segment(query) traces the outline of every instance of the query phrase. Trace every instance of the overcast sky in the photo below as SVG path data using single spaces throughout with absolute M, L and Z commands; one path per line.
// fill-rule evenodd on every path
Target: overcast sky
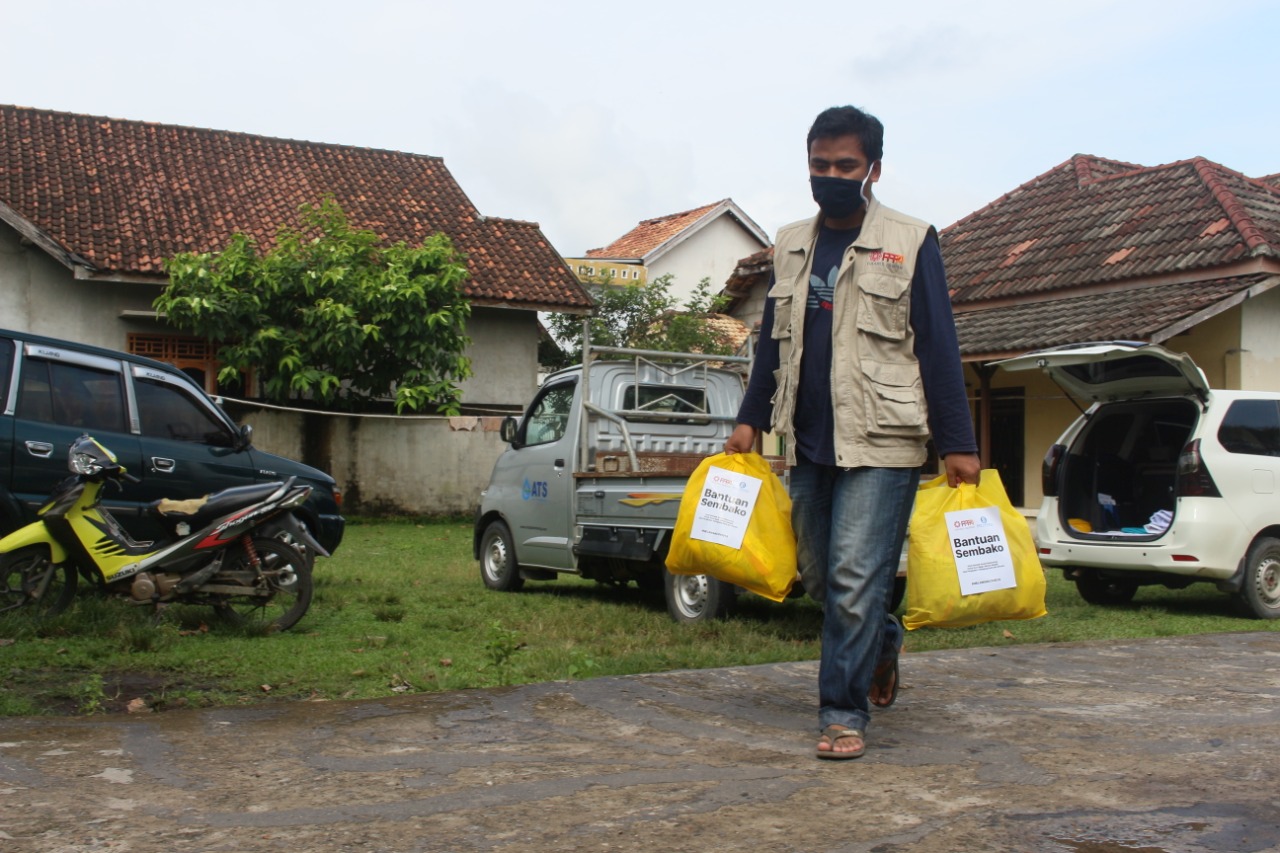
M 569 256 L 609 243 L 640 221 L 731 197 L 767 231 L 811 213 L 803 140 L 814 115 L 829 105 L 852 103 L 878 115 L 886 125 L 885 160 L 877 194 L 885 203 L 944 227 L 1079 152 L 1151 166 L 1201 155 L 1252 177 L 1280 172 L 1280 5 L 1272 0 L 1071 0 L 858 2 L 648 0 L 644 3 L 366 0 L 221 0 L 217 3 L 4 1 L 0 103 L 441 156 L 482 214 L 537 221 L 558 251 Z

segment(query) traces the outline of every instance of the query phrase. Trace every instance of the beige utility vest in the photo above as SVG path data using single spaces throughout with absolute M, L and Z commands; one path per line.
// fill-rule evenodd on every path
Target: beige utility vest
M 830 389 L 834 418 L 834 448 L 838 467 L 915 467 L 926 460 L 927 411 L 909 318 L 911 284 L 918 252 L 931 226 L 871 201 L 860 233 L 843 257 L 833 297 L 832 357 Z M 772 430 L 785 436 L 788 464 L 795 464 L 794 414 L 804 345 L 804 328 L 814 247 L 820 219 L 814 218 L 783 227 L 777 235 L 774 252 L 775 284 L 768 294 L 776 301 L 772 336 L 779 342 L 779 366 L 773 406 Z

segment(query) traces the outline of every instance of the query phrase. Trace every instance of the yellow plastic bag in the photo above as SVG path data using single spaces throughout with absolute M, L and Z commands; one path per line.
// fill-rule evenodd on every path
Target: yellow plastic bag
M 925 627 L 959 627 L 993 621 L 1036 618 L 1045 615 L 1045 577 L 1027 521 L 1009 502 L 997 470 L 982 470 L 979 485 L 963 484 L 952 490 L 943 475 L 919 486 L 910 523 L 908 555 L 907 611 L 903 619 L 906 629 Z
M 791 525 L 791 502 L 780 480 L 772 471 L 767 460 L 757 453 L 718 454 L 705 458 L 690 477 L 683 494 L 666 562 L 667 569 L 677 575 L 706 574 L 778 602 L 785 599 L 797 577 L 795 540 Z

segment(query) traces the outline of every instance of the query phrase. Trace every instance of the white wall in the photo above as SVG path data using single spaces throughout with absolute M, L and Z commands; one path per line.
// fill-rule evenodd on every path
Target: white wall
M 538 325 L 536 312 L 529 310 L 486 308 L 474 307 L 466 328 L 473 342 L 466 354 L 472 361 L 473 377 L 462 384 L 464 403 L 475 406 L 498 404 L 525 406 L 537 390 L 537 371 Z
M 324 413 L 302 413 L 261 408 L 239 403 L 229 406 L 240 423 L 253 425 L 255 448 L 304 461 L 333 475 L 344 495 L 344 513 L 350 515 L 472 515 L 478 505 L 481 490 L 486 486 L 494 463 L 507 445 L 499 438 L 500 417 L 443 418 L 439 417 L 348 416 Z
M 765 248 L 729 215 L 722 215 L 647 266 L 649 281 L 668 273 L 674 276 L 671 292 L 682 306 L 703 277 L 711 278 L 711 295 L 718 293 L 732 274 L 739 260 Z
M 1241 389 L 1280 391 L 1280 295 L 1280 286 L 1244 303 L 1242 307 L 1240 352 L 1241 374 Z
M 748 295 L 738 304 L 732 315 L 750 329 L 754 330 L 758 324 L 762 321 L 764 309 L 768 292 L 768 281 L 767 279 L 751 289 Z
M 118 318 L 122 309 L 148 311 L 160 290 L 154 285 L 75 280 L 71 271 L 37 247 L 21 244 L 18 233 L 8 225 L 0 223 L 0 325 L 10 329 L 61 338 L 116 349 L 124 349 L 129 331 L 154 331 L 156 324 L 128 325 Z

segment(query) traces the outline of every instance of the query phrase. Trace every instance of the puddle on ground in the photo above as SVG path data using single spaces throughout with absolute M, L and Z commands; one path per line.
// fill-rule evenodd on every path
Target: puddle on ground
M 1127 840 L 1111 839 L 1075 839 L 1052 837 L 1053 841 L 1076 853 L 1171 853 L 1166 848 L 1151 845 L 1147 842 L 1134 839 Z M 1167 835 L 1186 830 L 1194 832 L 1202 832 L 1209 826 L 1203 822 L 1186 822 L 1166 829 L 1156 830 L 1157 834 Z

